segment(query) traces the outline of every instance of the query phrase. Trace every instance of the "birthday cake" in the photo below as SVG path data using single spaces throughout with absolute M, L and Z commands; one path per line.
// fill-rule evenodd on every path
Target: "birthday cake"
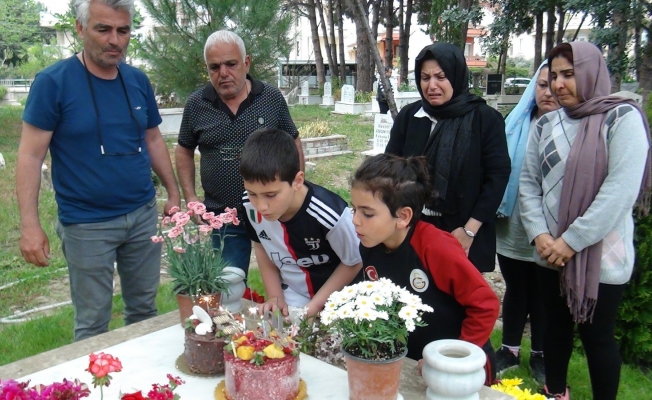
M 224 351 L 225 371 L 224 390 L 225 398 L 229 400 L 293 400 L 297 398 L 300 380 L 299 373 L 299 356 L 296 344 L 292 339 L 278 337 L 273 333 L 266 337 L 262 332 L 254 331 L 250 331 L 234 335 L 231 341 Z

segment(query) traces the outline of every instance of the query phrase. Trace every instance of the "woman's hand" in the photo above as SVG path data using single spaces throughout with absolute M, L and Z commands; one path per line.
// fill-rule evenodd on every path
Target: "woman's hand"
M 542 259 L 547 259 L 548 263 L 553 266 L 558 267 L 563 267 L 570 258 L 574 256 L 576 252 L 560 237 L 554 240 L 552 244 L 544 251 L 542 255 Z
M 550 246 L 554 243 L 554 238 L 548 233 L 538 235 L 534 240 L 537 252 L 542 260 L 544 260 L 548 257 L 544 257 L 544 252 L 546 252 Z
M 469 250 L 473 242 L 473 238 L 467 235 L 463 228 L 459 227 L 451 232 L 452 235 L 459 241 L 467 256 L 468 256 L 469 252 Z
M 422 370 L 424 362 L 424 359 L 420 359 L 419 361 L 418 359 L 417 370 L 417 374 L 420 376 L 422 376 Z

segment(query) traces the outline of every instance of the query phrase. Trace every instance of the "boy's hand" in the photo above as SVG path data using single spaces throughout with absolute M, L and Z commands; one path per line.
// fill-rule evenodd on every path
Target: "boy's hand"
M 284 299 L 279 297 L 273 297 L 268 299 L 265 303 L 258 305 L 258 316 L 263 315 L 270 310 L 272 313 L 276 310 L 280 310 L 281 314 L 286 317 L 289 316 L 288 306 Z

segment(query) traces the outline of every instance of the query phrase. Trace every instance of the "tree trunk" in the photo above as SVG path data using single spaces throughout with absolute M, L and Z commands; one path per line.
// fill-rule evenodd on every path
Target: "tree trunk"
M 627 68 L 627 56 L 626 54 L 628 30 L 628 8 L 621 9 L 617 8 L 613 10 L 612 23 L 617 38 L 614 44 L 609 46 L 607 57 L 607 65 L 609 66 L 611 79 L 611 93 L 620 91 L 621 82 Z
M 588 15 L 588 13 L 584 13 L 580 22 L 577 29 L 576 30 L 572 39 L 571 38 L 571 42 L 577 40 L 577 38 L 582 27 L 584 22 L 585 22 L 586 18 Z
M 369 11 L 368 7 L 372 7 L 371 11 L 371 24 L 370 26 L 374 40 L 370 42 L 370 46 L 367 53 L 369 65 L 371 66 L 371 80 L 370 84 L 372 89 L 375 75 L 374 72 L 376 70 L 375 65 L 375 60 L 373 54 L 374 49 L 378 49 L 378 33 L 380 22 L 381 10 L 381 6 L 384 0 L 372 0 L 368 2 L 364 1 L 367 7 L 367 11 Z
M 557 7 L 557 10 L 559 15 L 557 32 L 556 37 L 556 45 L 562 44 L 565 33 L 565 28 L 564 24 L 565 20 L 565 10 L 564 10 L 562 5 L 560 3 Z
M 509 49 L 509 36 L 507 36 L 504 41 L 503 44 L 501 53 L 502 55 L 500 69 L 501 73 L 506 75 L 506 68 L 507 60 L 508 56 L 507 56 Z
M 496 68 L 496 74 L 500 74 L 501 73 L 500 68 L 502 64 L 502 58 L 505 57 L 505 54 L 501 51 L 498 57 Z
M 372 91 L 373 73 L 373 68 L 370 62 L 370 49 L 374 43 L 373 38 L 373 34 L 367 34 L 367 28 L 371 32 L 368 21 L 368 9 L 364 6 L 358 4 L 358 0 L 349 0 L 349 6 L 354 16 L 354 21 L 356 28 L 356 61 L 357 65 L 356 72 L 356 83 L 355 87 L 357 91 L 368 92 Z
M 382 80 L 384 93 L 390 109 L 392 117 L 395 119 L 397 114 L 397 109 L 389 80 L 384 73 L 380 73 L 380 79 Z M 383 61 L 376 45 L 371 50 L 371 54 L 375 61 L 376 68 L 381 71 L 383 70 Z M 362 28 L 363 34 L 367 37 L 368 41 L 372 41 L 374 37 L 370 27 L 366 20 L 365 20 Z M 363 0 L 352 0 L 353 3 L 359 14 L 365 15 L 366 11 L 363 5 Z
M 642 53 L 642 57 L 640 69 L 639 82 L 639 89 L 643 98 L 644 103 L 647 104 L 650 94 L 652 91 L 652 40 L 648 40 L 645 46 L 645 49 Z M 652 31 L 652 22 L 647 21 L 648 27 L 647 31 L 649 32 Z
M 333 59 L 332 54 L 331 47 L 326 26 L 327 23 L 324 17 L 323 9 L 323 5 L 321 0 L 316 0 L 316 6 L 320 16 L 322 32 L 325 50 L 327 54 L 329 67 L 329 71 L 332 77 L 333 71 L 333 67 L 336 63 L 336 60 Z
M 330 33 L 330 44 L 331 58 L 333 62 L 330 67 L 331 69 L 331 76 L 336 78 L 339 74 L 339 68 L 337 60 L 337 49 L 335 35 L 335 29 L 334 20 L 335 16 L 334 9 L 334 0 L 328 0 L 328 9 Z
M 635 25 L 634 42 L 634 52 L 635 68 L 636 80 L 639 81 L 641 76 L 642 53 L 641 42 L 641 32 L 642 34 L 641 26 L 641 22 L 640 17 L 638 17 Z
M 468 21 L 467 21 L 461 25 L 460 30 L 460 38 L 459 36 L 460 43 L 455 43 L 464 53 L 466 41 L 468 29 Z M 458 0 L 458 7 L 462 10 L 470 11 L 472 8 L 475 0 Z
M 307 13 L 311 28 L 311 32 L 317 75 L 317 79 L 319 86 L 323 86 L 325 79 L 325 71 L 324 64 L 319 37 L 316 16 L 316 11 L 315 0 L 307 0 L 306 3 Z
M 409 41 L 410 35 L 413 0 L 404 0 L 406 4 L 404 23 L 403 30 L 399 37 L 400 51 L 400 80 L 401 84 L 409 84 L 408 76 L 409 66 Z M 415 81 L 418 79 L 415 76 Z
M 344 43 L 343 20 L 342 2 L 346 0 L 335 0 L 336 4 L 336 13 L 338 24 L 338 42 L 340 61 L 340 85 L 346 84 L 346 77 L 347 69 L 346 64 Z
M 394 15 L 393 4 L 393 0 L 385 0 L 385 18 L 386 22 L 385 29 L 386 27 L 385 38 L 385 59 L 384 66 L 392 66 L 393 62 L 393 19 Z M 384 70 L 379 72 L 384 75 Z
M 533 67 L 534 69 L 533 74 L 541 64 L 543 60 L 542 52 L 543 32 L 543 12 L 539 12 L 536 16 L 535 38 L 534 59 L 534 63 Z
M 554 47 L 555 47 L 554 42 L 555 25 L 556 21 L 555 10 L 555 4 L 554 0 L 550 0 L 549 5 L 547 12 L 547 24 L 545 55 L 547 56 Z

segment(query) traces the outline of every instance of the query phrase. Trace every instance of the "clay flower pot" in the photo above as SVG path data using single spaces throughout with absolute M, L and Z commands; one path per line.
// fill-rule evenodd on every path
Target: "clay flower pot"
M 407 353 L 407 349 L 398 357 L 388 360 L 380 361 L 363 359 L 352 355 L 342 349 L 346 363 L 349 387 L 349 396 L 350 400 L 396 400 L 398 396 L 398 390 L 403 360 Z
M 424 363 L 422 371 L 423 379 L 428 387 L 426 394 L 426 399 L 448 400 L 459 399 L 470 400 L 479 399 L 479 392 L 484 384 L 486 375 L 484 368 L 486 361 L 486 354 L 480 347 L 465 341 L 449 339 L 445 339 L 432 342 L 425 346 L 423 353 Z
M 177 294 L 176 297 L 179 307 L 180 320 L 181 326 L 185 328 L 185 322 L 193 313 L 192 308 L 195 304 L 207 311 L 209 308 L 214 310 L 218 308 L 220 303 L 221 294 L 218 294 L 199 296 L 195 298 L 195 302 L 188 294 Z

